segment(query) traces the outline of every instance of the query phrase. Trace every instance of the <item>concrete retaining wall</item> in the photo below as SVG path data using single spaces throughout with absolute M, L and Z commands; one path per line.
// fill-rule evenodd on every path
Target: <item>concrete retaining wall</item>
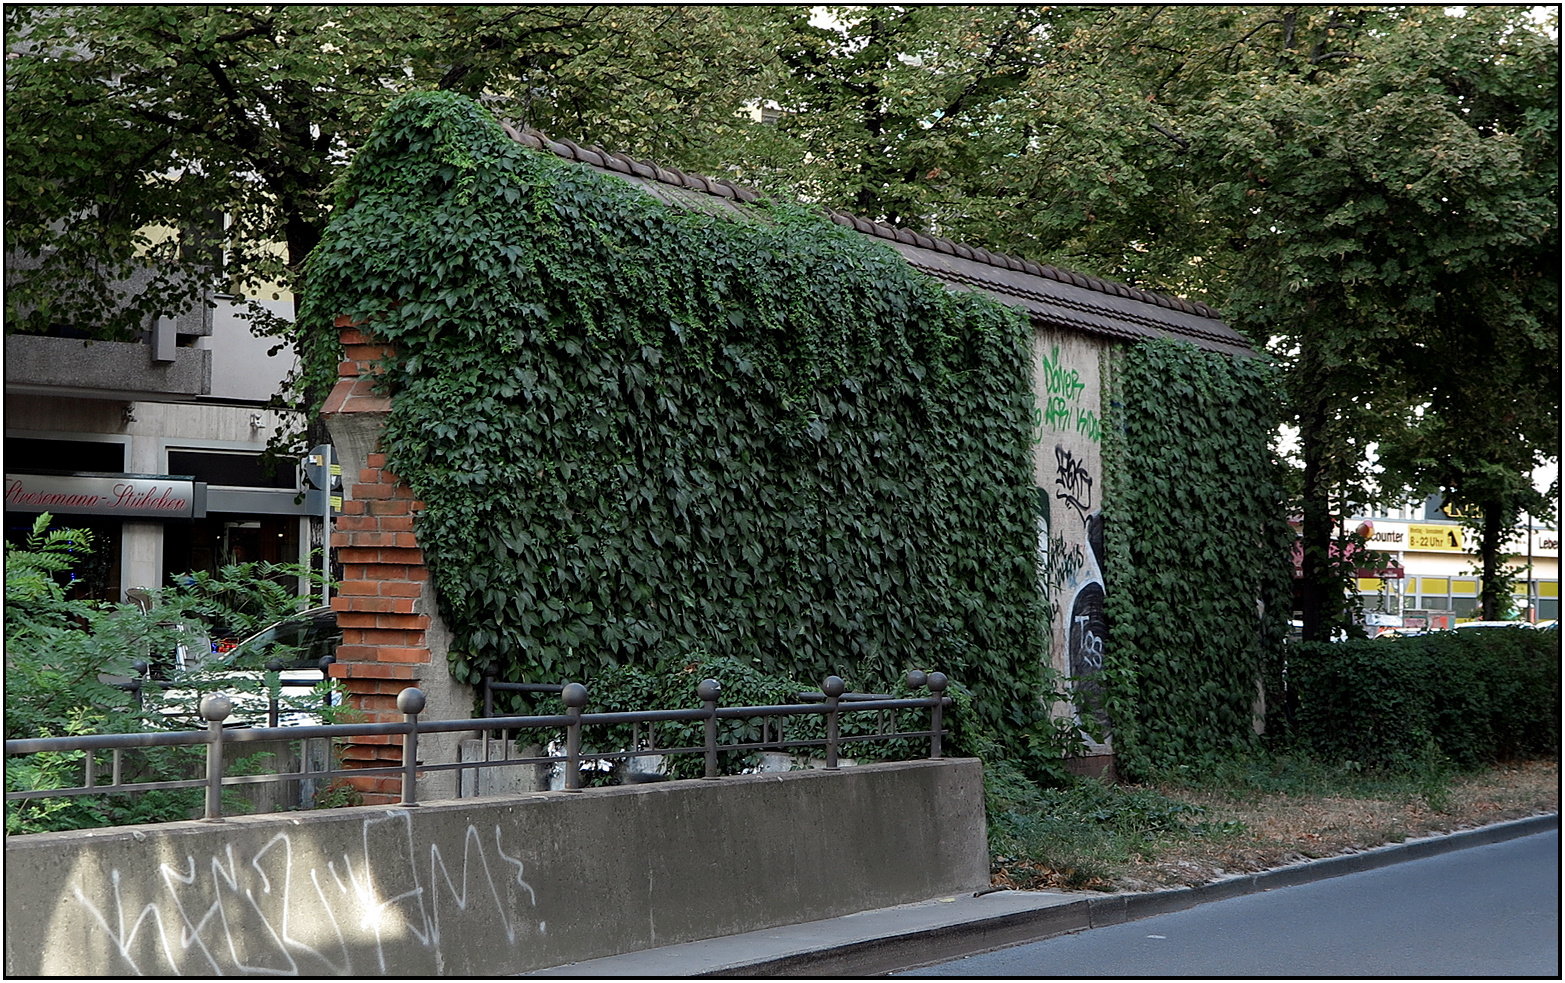
M 6 975 L 494 975 L 843 914 L 980 888 L 989 881 L 980 763 L 965 759 L 860 766 L 835 772 L 807 771 L 429 803 L 408 810 L 381 806 L 6 838 Z

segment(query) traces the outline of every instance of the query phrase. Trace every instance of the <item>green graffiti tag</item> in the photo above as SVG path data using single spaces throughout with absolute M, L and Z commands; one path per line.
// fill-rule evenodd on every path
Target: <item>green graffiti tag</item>
M 1033 442 L 1035 446 L 1043 443 L 1047 432 L 1073 431 L 1094 443 L 1101 442 L 1101 418 L 1092 407 L 1080 405 L 1087 388 L 1078 370 L 1063 366 L 1057 344 L 1042 360 L 1041 373 L 1047 397 L 1044 407 L 1035 404 L 1033 412 Z
M 1047 392 L 1073 401 L 1079 398 L 1086 385 L 1081 382 L 1079 372 L 1074 369 L 1068 369 L 1061 365 L 1058 345 L 1051 349 L 1051 354 L 1043 359 L 1043 373 Z

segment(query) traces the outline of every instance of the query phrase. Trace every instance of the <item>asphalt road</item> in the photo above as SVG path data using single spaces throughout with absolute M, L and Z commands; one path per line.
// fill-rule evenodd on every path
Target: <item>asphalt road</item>
M 1186 910 L 972 956 L 898 975 L 1003 977 L 1214 976 L 1560 976 L 1560 836 L 1557 830 L 1310 883 L 1201 905 Z

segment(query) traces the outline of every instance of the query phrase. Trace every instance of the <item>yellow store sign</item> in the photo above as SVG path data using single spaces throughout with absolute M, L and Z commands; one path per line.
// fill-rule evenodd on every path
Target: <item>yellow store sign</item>
M 1463 551 L 1463 528 L 1457 525 L 1431 524 L 1409 524 L 1406 549 L 1411 550 L 1446 551 Z

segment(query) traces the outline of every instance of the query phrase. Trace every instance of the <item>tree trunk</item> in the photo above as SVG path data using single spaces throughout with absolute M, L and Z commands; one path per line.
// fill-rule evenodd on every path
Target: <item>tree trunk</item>
M 1304 460 L 1304 478 L 1301 533 L 1303 560 L 1300 603 L 1304 641 L 1329 640 L 1328 606 L 1335 591 L 1330 552 L 1332 521 L 1330 510 L 1330 486 L 1325 467 L 1328 450 L 1322 445 L 1327 416 L 1325 403 L 1316 398 L 1301 417 L 1300 438 Z
M 1482 504 L 1483 524 L 1480 546 L 1482 567 L 1481 618 L 1488 621 L 1500 620 L 1501 614 L 1500 587 L 1509 589 L 1509 585 L 1499 583 L 1499 554 L 1503 529 L 1504 509 L 1501 501 L 1492 499 Z

